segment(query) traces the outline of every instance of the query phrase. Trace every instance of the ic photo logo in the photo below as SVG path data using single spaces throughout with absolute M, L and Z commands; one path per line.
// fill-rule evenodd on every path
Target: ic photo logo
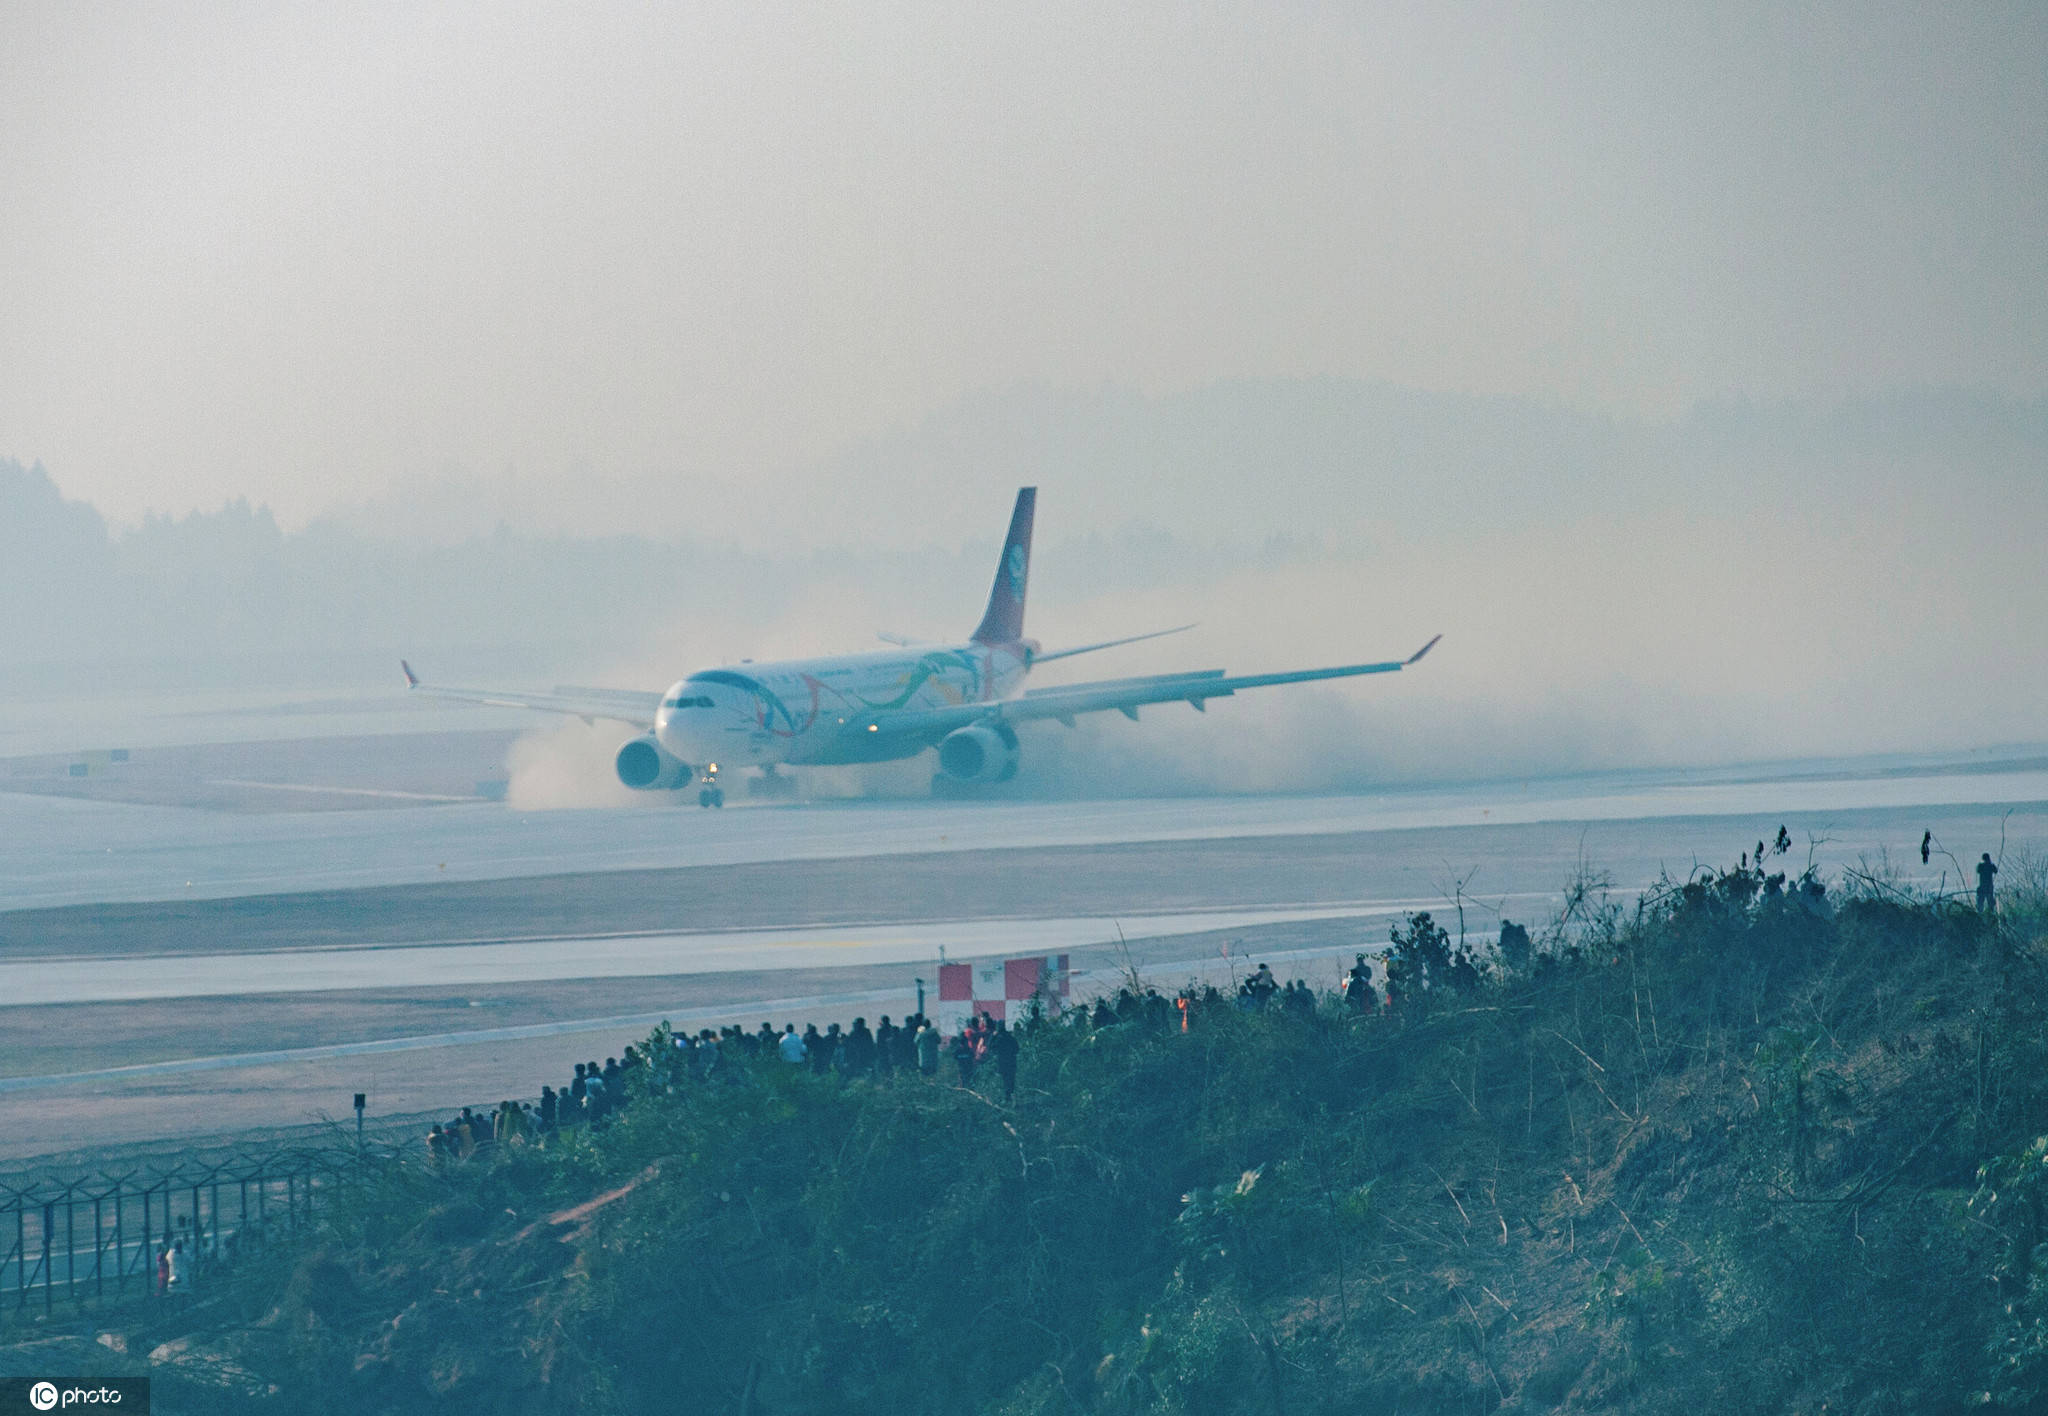
M 39 1413 L 56 1411 L 69 1412 L 117 1408 L 124 1412 L 148 1412 L 148 1396 L 139 1379 L 114 1379 L 90 1384 L 59 1384 L 48 1381 L 4 1384 L 10 1389 L 0 1401 L 0 1413 L 27 1409 Z M 141 1395 L 140 1401 L 125 1400 L 131 1394 Z M 16 1404 L 26 1397 L 26 1408 Z

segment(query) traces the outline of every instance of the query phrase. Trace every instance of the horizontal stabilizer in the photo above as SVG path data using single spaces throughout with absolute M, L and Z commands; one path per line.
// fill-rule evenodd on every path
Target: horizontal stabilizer
M 1223 668 L 1142 676 L 1097 682 L 1075 686 L 1048 686 L 1026 690 L 1025 698 L 1070 693 L 1074 687 L 1083 687 L 1093 690 L 1124 688 L 1138 689 L 1171 684 L 1189 683 L 1198 685 L 1203 681 L 1221 679 L 1226 672 Z
M 1032 655 L 1031 662 L 1035 665 L 1184 632 L 1195 627 L 1194 623 L 1168 629 L 1049 652 L 1039 652 Z

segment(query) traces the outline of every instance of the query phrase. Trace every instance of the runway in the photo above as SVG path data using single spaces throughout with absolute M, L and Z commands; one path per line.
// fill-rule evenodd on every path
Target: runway
M 0 1160 L 285 1125 L 344 1112 L 352 1092 L 367 1091 L 373 1119 L 532 1094 L 578 1061 L 610 1055 L 661 1019 L 694 1026 L 906 1015 L 937 959 L 1069 952 L 1084 990 L 1136 971 L 1169 987 L 1196 973 L 1227 978 L 1257 956 L 1330 987 L 1353 952 L 1383 946 L 1390 922 L 1421 908 L 1484 941 L 1506 916 L 1541 925 L 1568 879 L 1590 872 L 1624 908 L 1641 889 L 1734 859 L 1785 825 L 1795 845 L 1783 867 L 1872 868 L 1908 883 L 1954 888 L 1978 852 L 2048 847 L 2048 771 L 2012 757 L 1937 766 L 1928 760 L 1469 787 L 1365 797 L 787 806 L 725 811 L 628 810 L 520 813 L 492 804 L 433 806 L 385 798 L 372 810 L 237 814 L 0 793 L 0 824 L 10 831 L 0 891 L 15 909 L 0 912 Z M 1922 867 L 1917 842 L 1931 829 L 1941 849 Z
M 679 1032 L 731 1021 L 741 1013 L 770 1018 L 840 1016 L 902 1007 L 902 989 L 892 988 L 751 1000 L 739 1005 L 684 1006 L 639 1013 L 417 1035 L 267 1051 L 216 1055 L 43 1075 L 0 1078 L 0 1093 L 59 1090 L 84 1084 L 279 1066 L 291 1067 L 338 1060 L 576 1036 L 632 1037 L 666 1023 Z M 1191 979 L 1222 983 L 1230 980 L 1233 961 L 1227 954 L 1144 962 L 1143 971 L 1153 977 L 1173 981 Z M 1352 941 L 1337 946 L 1258 950 L 1257 959 L 1279 969 L 1302 969 L 1321 958 L 1342 954 Z M 1126 977 L 1123 968 L 1097 967 L 1072 970 L 1070 984 L 1083 1000 L 1115 989 Z M 1363 946 L 1374 958 L 1385 951 L 1385 945 Z M 1338 957 L 1333 974 L 1340 977 L 1348 960 Z M 1239 959 L 1240 970 L 1251 965 L 1251 959 Z M 1333 916 L 1357 924 L 1356 917 Z
M 551 938 L 453 945 L 395 945 L 259 953 L 175 954 L 115 959 L 56 958 L 0 963 L 0 1008 L 388 988 L 424 989 L 585 979 L 694 975 L 748 969 L 778 970 L 912 964 L 932 970 L 944 956 L 967 958 L 1074 952 L 1132 941 L 1255 928 L 1288 922 L 1387 915 L 1430 906 L 1427 900 L 1383 900 L 1281 910 L 1183 912 L 1109 920 L 1093 917 L 1057 917 L 816 928 Z
M 101 902 L 180 900 L 564 874 L 1058 846 L 1710 816 L 1805 816 L 1870 810 L 2048 801 L 2048 759 L 2017 751 L 1698 770 L 1592 774 L 1580 777 L 1414 789 L 1366 795 L 1175 798 L 1124 801 L 858 802 L 740 805 L 718 813 L 652 802 L 643 807 L 525 812 L 486 802 L 436 806 L 387 800 L 384 809 L 232 813 L 0 791 L 0 838 L 8 841 L 6 867 L 0 874 L 0 911 Z

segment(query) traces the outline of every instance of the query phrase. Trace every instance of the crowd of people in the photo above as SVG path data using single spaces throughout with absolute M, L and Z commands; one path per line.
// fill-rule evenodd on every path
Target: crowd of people
M 437 1164 L 465 1158 L 494 1146 L 526 1140 L 544 1144 L 568 1128 L 604 1125 L 633 1099 L 635 1075 L 651 1071 L 665 1087 L 687 1078 L 710 1079 L 741 1065 L 789 1065 L 848 1080 L 936 1077 L 945 1059 L 953 1061 L 961 1087 L 972 1087 L 984 1067 L 993 1066 L 1006 1104 L 1014 1098 L 1022 1027 L 981 1012 L 949 1036 L 920 1011 L 895 1024 L 886 1014 L 872 1031 L 860 1016 L 849 1027 L 762 1023 L 751 1032 L 739 1026 L 673 1033 L 665 1022 L 648 1044 L 625 1047 L 622 1057 L 577 1064 L 566 1088 L 543 1087 L 537 1103 L 506 1100 L 486 1116 L 467 1109 L 427 1133 L 428 1152 Z M 1538 971 L 1577 960 L 1577 944 L 1567 944 L 1560 953 L 1538 953 L 1526 927 L 1503 918 L 1497 945 L 1458 943 L 1426 912 L 1394 925 L 1377 976 L 1365 953 L 1359 953 L 1338 989 L 1344 1009 L 1357 1018 L 1384 1012 L 1407 1017 L 1433 996 L 1470 994 L 1497 967 L 1516 974 L 1533 964 Z M 1320 1001 L 1313 985 L 1297 977 L 1283 984 L 1263 962 L 1227 992 L 1211 984 L 1190 984 L 1171 997 L 1136 982 L 1056 1015 L 1063 1024 L 1095 1028 L 1141 1023 L 1185 1029 L 1201 1010 L 1234 1006 L 1243 1011 L 1314 1015 Z M 1793 888 L 1818 897 L 1822 889 L 1812 868 L 1796 881 L 1765 871 L 1766 856 L 1783 856 L 1792 848 L 1789 832 L 1781 825 L 1774 842 L 1758 841 L 1753 865 L 1745 852 L 1739 869 L 1686 883 L 1687 893 L 1734 882 L 1769 898 Z M 1987 853 L 1977 865 L 1977 908 L 1994 913 L 1996 865 Z M 1919 845 L 1923 864 L 1936 844 L 1930 830 Z
M 628 1106 L 650 1079 L 665 1088 L 682 1082 L 712 1080 L 736 1068 L 769 1065 L 803 1068 L 817 1075 L 878 1082 L 937 1077 L 948 1061 L 960 1086 L 973 1088 L 989 1068 L 1006 1104 L 1015 1098 L 1021 1034 L 1027 1029 L 982 1012 L 949 1035 L 922 1012 L 896 1022 L 884 1014 L 872 1029 L 863 1015 L 847 1025 L 785 1022 L 779 1031 L 767 1020 L 750 1030 L 738 1025 L 687 1032 L 662 1026 L 646 1044 L 627 1045 L 619 1056 L 576 1064 L 565 1087 L 543 1086 L 537 1101 L 505 1100 L 484 1114 L 467 1107 L 447 1121 L 433 1123 L 425 1138 L 429 1159 L 446 1165 L 510 1143 L 546 1145 L 573 1128 L 605 1126 Z M 1057 1016 L 1069 1025 L 1097 1028 L 1147 1022 L 1184 1029 L 1195 1011 L 1232 1005 L 1233 995 L 1212 985 L 1190 985 L 1171 998 L 1150 987 L 1128 986 Z M 1234 1005 L 1244 1011 L 1313 1014 L 1319 1001 L 1315 987 L 1299 977 L 1281 983 L 1269 964 L 1261 964 L 1235 987 Z M 1341 988 L 1342 999 L 1355 1015 L 1382 1007 L 1372 966 L 1361 952 Z M 1397 1001 L 1391 977 L 1387 1002 Z
M 485 1115 L 467 1107 L 444 1123 L 434 1122 L 425 1139 L 430 1161 L 445 1165 L 509 1143 L 547 1143 L 569 1128 L 604 1125 L 624 1109 L 638 1090 L 632 1078 L 653 1069 L 662 1083 L 711 1079 L 736 1066 L 762 1059 L 844 1079 L 936 1076 L 944 1056 L 955 1062 L 962 1085 L 968 1085 L 984 1062 L 995 1066 L 1007 1100 L 1014 1096 L 1018 1042 L 1014 1030 L 983 1013 L 950 1038 L 943 1037 L 934 1022 L 920 1012 L 897 1023 L 884 1014 L 872 1030 L 863 1016 L 854 1018 L 850 1026 L 806 1024 L 802 1032 L 790 1022 L 778 1033 L 768 1021 L 751 1031 L 736 1025 L 673 1033 L 665 1023 L 649 1046 L 627 1045 L 620 1056 L 577 1064 L 565 1087 L 543 1086 L 537 1102 L 505 1100 Z
M 981 1012 L 949 1036 L 920 1011 L 897 1024 L 884 1015 L 872 1031 L 860 1016 L 848 1027 L 786 1024 L 672 1032 L 665 1022 L 646 1046 L 626 1046 L 621 1057 L 578 1064 L 566 1088 L 543 1087 L 538 1103 L 507 1101 L 483 1117 L 468 1109 L 427 1134 L 428 1152 L 437 1163 L 466 1157 L 491 1146 L 527 1140 L 544 1142 L 568 1128 L 603 1125 L 632 1101 L 635 1074 L 651 1070 L 665 1087 L 685 1078 L 707 1079 L 744 1064 L 799 1066 L 847 1080 L 937 1076 L 945 1059 L 953 1061 L 960 1085 L 971 1088 L 983 1068 L 993 1065 L 1006 1103 L 1015 1096 L 1020 1027 Z M 1497 971 L 1513 975 L 1573 966 L 1580 959 L 1577 942 L 1539 951 L 1525 926 L 1502 918 L 1498 942 L 1456 940 L 1426 912 L 1394 924 L 1377 975 L 1365 952 L 1358 953 L 1338 990 L 1344 1009 L 1356 1019 L 1382 1013 L 1406 1019 L 1428 1009 L 1431 998 L 1470 995 Z M 1228 990 L 1193 982 L 1171 998 L 1137 982 L 1056 1015 L 1062 1024 L 1098 1028 L 1143 1022 L 1186 1030 L 1195 1014 L 1214 1007 L 1313 1016 L 1320 1000 L 1313 985 L 1297 977 L 1283 984 L 1263 962 Z M 1814 903 L 1825 893 L 1814 866 L 1794 880 L 1765 866 L 1793 849 L 1790 832 L 1781 824 L 1774 839 L 1759 841 L 1734 870 L 1690 876 L 1679 892 L 1685 899 L 1715 891 L 1744 901 L 1793 895 Z M 1997 865 L 1986 852 L 1977 864 L 1976 908 L 1995 914 Z M 1923 866 L 1939 847 L 1930 829 L 1919 843 Z

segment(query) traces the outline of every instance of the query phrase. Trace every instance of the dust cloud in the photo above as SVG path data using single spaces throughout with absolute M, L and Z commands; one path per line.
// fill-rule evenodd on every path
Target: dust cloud
M 1074 603 L 1038 621 L 1048 647 L 1196 619 L 1193 633 L 1058 667 L 1061 681 L 1219 666 L 1236 673 L 1402 658 L 1439 631 L 1446 637 L 1424 662 L 1398 674 L 1253 692 L 1211 702 L 1206 714 L 1177 703 L 1143 709 L 1138 724 L 1099 714 L 1068 730 L 1043 724 L 1025 734 L 1019 789 L 1035 796 L 1338 791 L 1626 768 L 1960 748 L 2041 740 L 2048 665 L 2025 653 L 2026 626 L 2048 615 L 2048 584 L 2018 572 L 2029 554 L 2016 530 L 1928 514 L 1912 521 L 1878 507 L 1758 517 L 1646 516 L 1380 547 L 1367 552 L 1247 571 L 1209 583 Z
M 626 724 L 601 721 L 593 725 L 573 718 L 527 732 L 513 742 L 507 751 L 507 805 L 521 811 L 663 805 L 670 798 L 668 793 L 636 792 L 620 783 L 613 764 L 619 748 L 637 733 Z
M 1002 794 L 1037 797 L 1348 791 L 1637 767 L 1717 764 L 2040 741 L 2048 665 L 2022 652 L 2028 626 L 2048 617 L 2048 584 L 2018 572 L 2031 555 L 2023 530 L 1922 509 L 1912 518 L 1882 504 L 1755 514 L 1646 513 L 1321 551 L 1170 583 L 1091 594 L 1073 572 L 1035 584 L 1028 629 L 1050 649 L 1196 620 L 1192 632 L 1047 667 L 1033 686 L 1213 667 L 1241 674 L 1404 658 L 1437 632 L 1445 638 L 1425 661 L 1396 675 L 1249 691 L 1196 712 L 1184 703 L 1146 707 L 1135 725 L 1112 713 L 1022 729 L 1022 770 Z M 649 635 L 597 681 L 653 689 L 711 663 L 879 648 L 873 632 L 886 626 L 958 640 L 983 592 L 980 583 L 931 587 L 923 597 L 883 576 L 864 584 L 855 565 L 816 575 L 758 617 L 742 606 L 692 614 Z M 510 793 L 515 805 L 607 805 L 648 799 L 616 785 L 609 760 L 624 731 L 573 726 L 523 739 Z M 926 796 L 934 764 L 929 754 L 905 763 L 797 772 L 807 798 Z

